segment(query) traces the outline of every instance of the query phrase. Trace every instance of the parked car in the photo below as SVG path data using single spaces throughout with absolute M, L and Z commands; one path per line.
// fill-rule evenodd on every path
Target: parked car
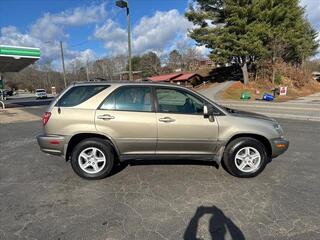
M 87 83 L 76 83 L 68 88 L 55 99 L 44 114 L 42 120 L 44 133 L 36 137 L 42 151 L 46 153 L 63 156 L 68 161 L 70 160 L 73 170 L 81 177 L 88 179 L 100 179 L 108 176 L 116 162 L 137 159 L 183 159 L 204 160 L 222 162 L 228 172 L 237 177 L 253 177 L 259 174 L 270 160 L 285 152 L 290 144 L 285 138 L 282 128 L 276 121 L 268 117 L 252 113 L 239 111 L 223 107 L 195 92 L 186 88 L 174 85 L 156 83 L 91 82 Z
M 47 98 L 47 94 L 45 89 L 36 89 L 35 94 L 37 99 L 40 99 Z
M 8 89 L 4 90 L 4 91 L 7 97 L 9 96 L 13 96 L 14 94 L 14 93 L 13 89 Z
M 7 94 L 5 90 L 1 89 L 0 90 L 0 101 L 3 101 L 7 99 Z

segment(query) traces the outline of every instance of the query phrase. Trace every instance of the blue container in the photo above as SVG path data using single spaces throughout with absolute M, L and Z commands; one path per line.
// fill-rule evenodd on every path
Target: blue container
M 274 96 L 270 94 L 266 93 L 263 95 L 263 100 L 268 101 L 273 101 L 274 100 Z

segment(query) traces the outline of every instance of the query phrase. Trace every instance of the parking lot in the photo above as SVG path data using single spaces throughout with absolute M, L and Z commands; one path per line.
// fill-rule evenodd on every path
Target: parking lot
M 269 164 L 262 174 L 253 179 L 239 179 L 231 176 L 222 169 L 209 162 L 191 162 L 187 161 L 173 162 L 133 162 L 117 166 L 110 177 L 97 181 L 86 181 L 74 174 L 69 163 L 58 157 L 51 156 L 41 153 L 34 136 L 41 131 L 40 115 L 44 108 L 38 107 L 20 110 L 28 117 L 4 123 L 0 121 L 0 239 L 157 239 L 313 239 L 320 239 L 320 206 L 319 202 L 320 190 L 320 122 L 278 119 L 291 143 L 289 150 Z M 4 113 L 0 118 L 5 119 Z

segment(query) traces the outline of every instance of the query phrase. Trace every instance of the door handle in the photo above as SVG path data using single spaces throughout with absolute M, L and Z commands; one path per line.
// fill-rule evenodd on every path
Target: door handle
M 169 117 L 163 117 L 165 118 L 160 118 L 159 121 L 167 123 L 173 122 L 176 120 Z
M 115 119 L 115 117 L 109 114 L 106 114 L 102 115 L 98 115 L 97 117 L 98 119 L 107 120 Z

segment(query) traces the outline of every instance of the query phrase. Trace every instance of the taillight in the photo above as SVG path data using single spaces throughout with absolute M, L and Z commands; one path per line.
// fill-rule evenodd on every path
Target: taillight
M 45 112 L 42 116 L 42 120 L 43 126 L 46 125 L 50 118 L 51 114 L 51 112 Z

